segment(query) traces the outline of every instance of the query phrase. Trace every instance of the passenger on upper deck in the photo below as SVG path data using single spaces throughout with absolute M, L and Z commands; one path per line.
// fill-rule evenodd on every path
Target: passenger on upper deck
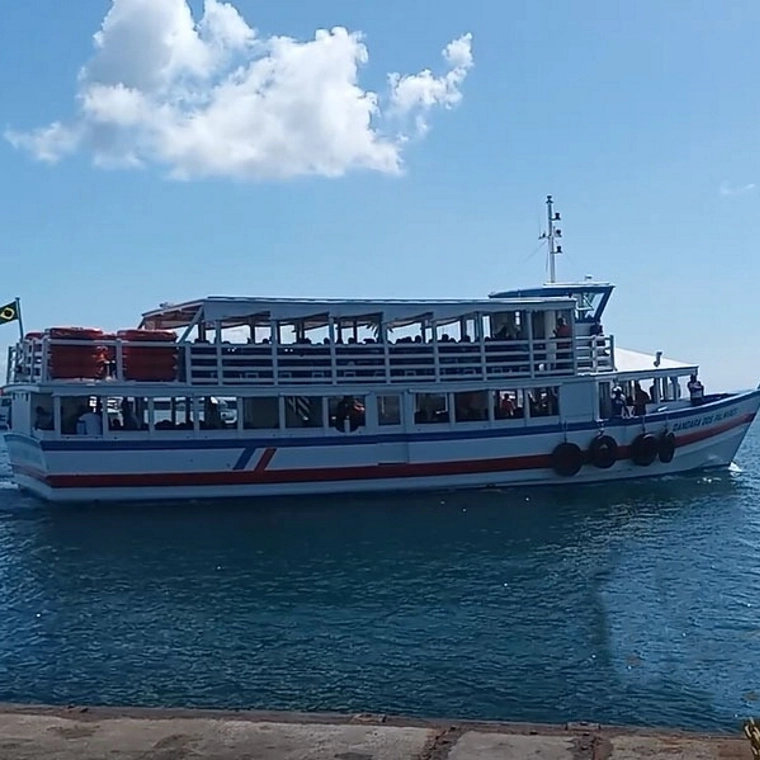
M 570 325 L 568 325 L 563 317 L 558 317 L 556 321 L 556 326 L 554 332 L 554 336 L 558 338 L 571 337 L 572 332 Z
M 689 383 L 687 385 L 690 395 L 691 405 L 694 406 L 701 405 L 704 400 L 704 386 L 698 379 L 696 374 L 691 374 Z
M 558 360 L 556 365 L 557 369 L 561 369 L 565 370 L 569 369 L 571 365 L 568 360 L 570 357 L 568 353 L 572 346 L 570 341 L 558 341 L 557 346 L 559 350 Z M 563 317 L 558 317 L 556 321 L 556 326 L 554 330 L 554 338 L 570 338 L 572 335 L 572 330 L 570 325 L 568 325 Z

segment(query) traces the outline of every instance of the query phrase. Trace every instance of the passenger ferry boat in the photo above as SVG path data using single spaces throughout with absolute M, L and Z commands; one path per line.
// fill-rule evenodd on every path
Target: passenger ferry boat
M 713 394 L 691 401 L 685 384 L 699 366 L 619 348 L 600 322 L 614 287 L 603 282 L 556 283 L 556 216 L 548 199 L 550 283 L 537 289 L 500 291 L 480 300 L 330 300 L 210 297 L 179 304 L 165 304 L 144 314 L 137 328 L 110 334 L 95 329 L 55 328 L 25 335 L 10 351 L 5 396 L 11 400 L 11 418 L 6 439 L 16 484 L 50 501 L 143 500 L 583 483 L 655 476 L 730 465 L 759 407 L 760 391 Z

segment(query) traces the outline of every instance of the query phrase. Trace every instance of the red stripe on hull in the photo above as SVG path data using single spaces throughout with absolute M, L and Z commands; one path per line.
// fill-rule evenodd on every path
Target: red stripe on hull
M 706 429 L 683 434 L 677 437 L 677 445 L 682 446 L 692 444 L 709 438 L 715 436 L 739 426 L 750 423 L 755 419 L 756 413 L 749 413 L 735 419 L 729 420 L 713 427 Z
M 259 461 L 254 468 L 254 473 L 261 473 L 265 471 L 274 456 L 276 452 L 276 448 L 267 448 L 264 452 Z
M 240 485 L 390 479 L 519 471 L 551 468 L 551 454 L 540 454 L 483 459 L 411 464 L 384 464 L 321 468 L 266 469 L 276 452 L 276 448 L 267 448 L 253 470 L 213 472 L 137 473 L 115 474 L 73 474 L 51 475 L 23 465 L 14 465 L 14 472 L 42 481 L 52 488 L 123 488 Z M 677 447 L 681 447 L 713 437 L 753 421 L 755 414 L 751 413 L 707 429 L 686 433 L 677 437 Z M 623 460 L 629 458 L 629 446 L 620 446 L 618 459 Z
M 290 468 L 286 470 L 261 470 L 212 472 L 121 474 L 48 475 L 43 478 L 47 484 L 55 488 L 148 487 L 194 486 L 292 483 L 297 482 L 321 482 L 339 480 L 385 479 L 485 473 L 546 468 L 550 467 L 550 455 L 533 455 L 527 456 L 414 464 L 368 465 L 322 468 Z

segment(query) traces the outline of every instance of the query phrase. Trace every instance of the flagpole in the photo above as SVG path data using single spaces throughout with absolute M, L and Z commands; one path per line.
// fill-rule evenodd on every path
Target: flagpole
M 20 298 L 16 297 L 15 301 L 18 318 L 19 331 L 20 335 L 20 340 L 23 341 L 24 337 L 24 331 L 20 300 Z

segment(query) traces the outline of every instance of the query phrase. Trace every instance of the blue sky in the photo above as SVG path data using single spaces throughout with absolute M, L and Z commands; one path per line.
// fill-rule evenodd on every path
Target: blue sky
M 564 220 L 560 280 L 592 275 L 618 284 L 604 323 L 621 345 L 700 363 L 709 390 L 753 386 L 760 380 L 754 307 L 760 271 L 755 251 L 760 109 L 756 85 L 760 7 L 754 0 L 726 0 L 720 3 L 535 0 L 406 2 L 234 0 L 236 13 L 214 1 L 199 35 L 181 25 L 183 0 L 89 0 L 85 2 L 24 1 L 4 7 L 0 33 L 0 234 L 4 266 L 1 300 L 21 295 L 27 330 L 55 324 L 133 326 L 143 311 L 165 300 L 183 300 L 207 294 L 362 297 L 480 297 L 495 289 L 538 284 L 546 277 L 543 252 L 534 253 L 547 192 L 554 195 Z M 246 84 L 227 75 L 255 60 L 266 69 L 268 98 L 256 113 L 238 106 Z M 314 43 L 316 30 L 338 27 L 364 36 L 324 35 Z M 92 41 L 109 13 L 111 21 L 96 50 Z M 378 111 L 369 115 L 367 93 L 378 93 Z M 150 47 L 169 41 L 171 61 Z M 203 18 L 203 2 L 190 2 L 196 23 Z M 16 333 L 7 325 L 0 338 L 7 345 Z M 54 133 L 35 132 L 57 122 Z

